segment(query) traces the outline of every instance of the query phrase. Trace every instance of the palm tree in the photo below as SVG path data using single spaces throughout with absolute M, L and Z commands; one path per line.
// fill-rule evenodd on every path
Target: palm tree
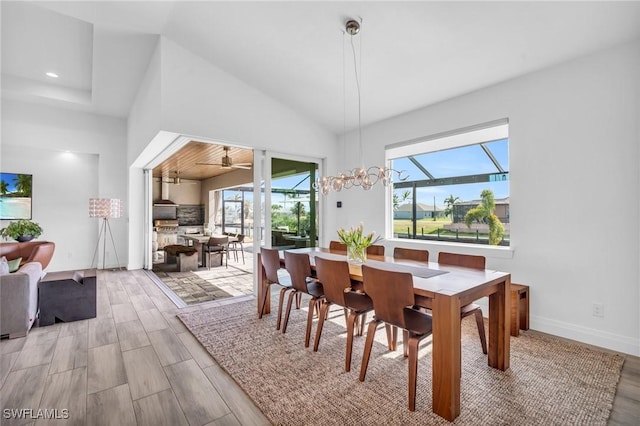
M 393 209 L 395 212 L 399 206 L 399 205 L 411 196 L 411 192 L 410 190 L 406 190 L 400 194 L 394 192 L 393 195 L 392 201 L 393 205 Z
M 459 197 L 454 197 L 451 193 L 450 196 L 444 199 L 444 202 L 447 206 L 444 213 L 446 217 L 447 216 L 451 215 L 453 222 L 453 207 L 457 202 L 461 200 Z
M 467 212 L 465 216 L 465 224 L 470 228 L 473 221 L 482 221 L 487 220 L 489 227 L 489 245 L 498 245 L 501 241 L 504 234 L 504 227 L 498 217 L 494 214 L 495 206 L 495 201 L 493 192 L 490 190 L 483 190 L 481 193 L 481 204 Z
M 32 183 L 31 176 L 23 174 L 18 174 L 16 178 L 14 178 L 14 182 L 16 183 L 15 187 L 17 192 L 20 192 L 23 197 L 31 197 L 32 187 Z
M 6 181 L 2 180 L 0 182 L 0 192 L 2 195 L 6 195 L 8 191 L 8 184 Z
M 291 209 L 291 212 L 296 215 L 297 219 L 297 231 L 299 235 L 300 233 L 300 220 L 301 216 L 305 215 L 306 211 L 304 204 L 298 201 L 294 205 Z

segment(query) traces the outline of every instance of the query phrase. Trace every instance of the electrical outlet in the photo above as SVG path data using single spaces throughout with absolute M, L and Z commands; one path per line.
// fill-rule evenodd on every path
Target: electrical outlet
M 598 317 L 604 317 L 604 304 L 602 303 L 593 303 L 593 316 Z

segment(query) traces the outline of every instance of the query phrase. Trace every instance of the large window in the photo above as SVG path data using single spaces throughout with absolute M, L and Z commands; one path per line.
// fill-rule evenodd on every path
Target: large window
M 503 123 L 390 147 L 386 149 L 387 158 L 395 170 L 402 170 L 408 179 L 394 182 L 392 189 L 391 221 L 393 237 L 404 239 L 419 239 L 508 246 L 510 237 L 509 188 L 508 124 Z

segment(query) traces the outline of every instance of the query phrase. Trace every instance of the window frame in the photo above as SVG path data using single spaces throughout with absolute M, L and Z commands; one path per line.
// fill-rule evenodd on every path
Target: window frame
M 385 146 L 385 164 L 390 168 L 394 159 L 457 148 L 504 139 L 509 139 L 509 146 L 511 142 L 509 135 L 509 120 L 505 118 L 489 122 L 401 142 L 396 143 Z M 512 257 L 514 242 L 510 234 L 510 246 L 493 246 L 485 244 L 481 244 L 452 241 L 427 240 L 408 238 L 394 238 L 394 213 L 392 199 L 393 199 L 394 185 L 389 185 L 385 192 L 385 236 L 387 240 L 419 247 L 433 246 L 438 250 L 446 250 L 472 252 L 482 254 L 488 251 L 502 254 L 497 257 Z M 511 185 L 509 185 L 509 198 L 511 202 Z M 511 163 L 509 154 L 509 170 Z

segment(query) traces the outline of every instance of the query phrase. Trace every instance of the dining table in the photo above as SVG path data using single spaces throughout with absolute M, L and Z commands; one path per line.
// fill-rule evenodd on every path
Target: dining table
M 499 370 L 506 371 L 510 365 L 510 293 L 511 277 L 509 273 L 488 269 L 480 270 L 430 262 L 420 262 L 396 259 L 392 257 L 368 255 L 365 263 L 371 267 L 393 271 L 412 273 L 416 305 L 431 308 L 432 320 L 432 411 L 451 422 L 460 415 L 461 405 L 461 307 L 487 296 L 489 301 L 488 352 L 488 365 Z M 314 257 L 319 256 L 326 258 L 346 260 L 346 252 L 333 252 L 328 249 L 315 247 L 289 250 L 293 252 L 309 254 L 313 270 L 315 266 Z M 350 279 L 355 283 L 363 282 L 361 265 L 349 263 Z M 263 300 L 265 288 L 263 281 L 267 279 L 262 266 L 260 270 L 257 301 Z M 267 297 L 264 313 L 269 313 L 270 297 Z M 262 264 L 258 253 L 258 266 Z M 281 261 L 284 262 L 284 255 L 281 251 Z
M 207 264 L 207 256 L 205 256 L 205 246 L 209 241 L 210 237 L 223 237 L 226 235 L 213 235 L 191 234 L 185 234 L 180 236 L 187 241 L 189 245 L 195 245 L 198 250 L 198 254 L 201 266 L 206 268 Z M 233 236 L 229 236 L 229 242 L 237 241 L 237 237 Z

